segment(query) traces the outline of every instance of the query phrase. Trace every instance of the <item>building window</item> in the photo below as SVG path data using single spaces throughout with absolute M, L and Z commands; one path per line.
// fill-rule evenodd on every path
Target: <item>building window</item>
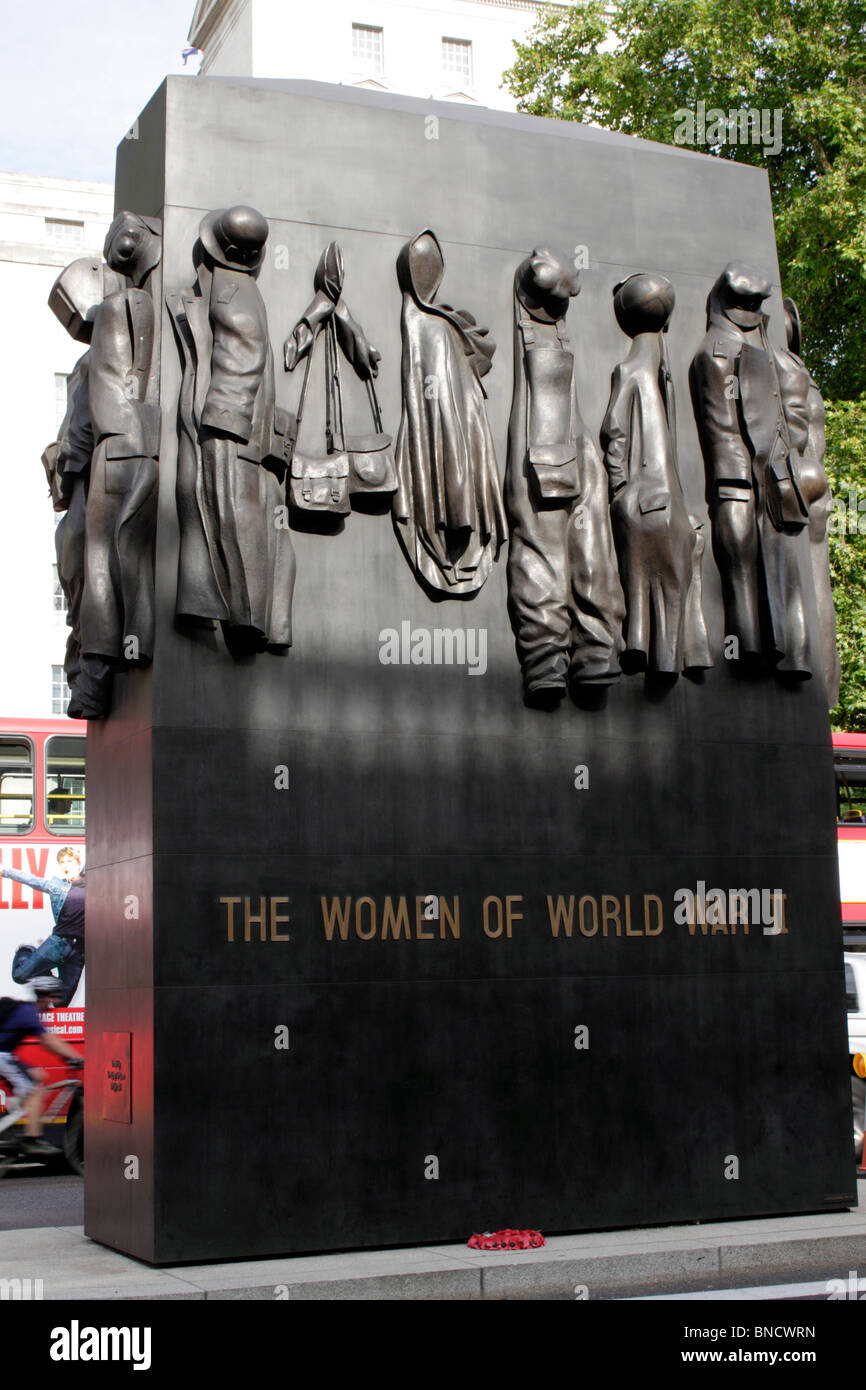
M 86 771 L 84 738 L 76 735 L 62 735 L 45 740 L 45 824 L 49 833 L 60 836 L 83 835 L 85 831 L 85 787 Z
M 55 614 L 65 614 L 67 610 L 67 601 L 60 580 L 58 567 L 56 564 L 52 566 L 53 574 L 53 606 Z
M 448 79 L 457 81 L 464 85 L 472 86 L 472 42 L 448 37 L 442 39 L 442 58 L 443 72 Z
M 45 218 L 45 235 L 48 243 L 63 248 L 79 248 L 84 246 L 84 222 L 70 220 Z
M 383 51 L 383 28 L 358 24 L 352 24 L 352 52 L 354 68 L 367 74 L 382 74 L 384 70 Z
M 65 417 L 67 408 L 67 374 L 54 373 L 55 391 L 55 404 L 56 426 L 59 431 Z
M 62 665 L 52 665 L 52 714 L 58 715 L 66 713 L 70 697 L 64 669 Z

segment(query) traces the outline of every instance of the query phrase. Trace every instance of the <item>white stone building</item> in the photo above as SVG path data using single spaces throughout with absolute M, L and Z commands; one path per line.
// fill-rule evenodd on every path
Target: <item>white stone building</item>
M 61 269 L 77 256 L 100 255 L 113 210 L 112 185 L 0 172 L 0 302 L 3 308 L 3 330 L 0 334 L 0 391 L 3 444 L 0 466 L 0 608 L 2 615 L 2 659 L 0 663 L 0 717 L 45 716 L 63 713 L 69 695 L 62 671 L 67 633 L 64 602 L 57 583 L 54 543 L 55 520 L 41 463 L 42 449 L 54 439 L 66 408 L 66 377 L 85 348 L 71 340 L 48 308 L 48 292 Z
M 44 716 L 63 711 L 69 696 L 62 670 L 67 632 L 62 594 L 56 581 L 53 514 L 40 458 L 65 412 L 65 379 L 83 349 L 66 334 L 47 307 L 48 293 L 59 271 L 75 257 L 100 254 L 114 208 L 111 185 L 0 172 L 0 299 L 4 312 L 4 330 L 0 337 L 0 378 L 3 404 L 2 503 L 0 510 L 0 607 L 3 659 L 0 663 L 0 717 Z M 189 41 L 203 52 L 201 74 L 314 79 L 514 110 L 515 102 L 500 85 L 502 74 L 514 61 L 513 40 L 525 37 L 546 5 L 540 0 L 322 0 L 310 6 L 287 0 L 197 0 Z
M 459 100 L 506 110 L 516 110 L 516 102 L 501 85 L 502 75 L 515 61 L 513 40 L 524 40 L 542 10 L 558 7 L 535 0 L 325 0 L 309 5 L 284 0 L 198 0 L 189 33 L 190 42 L 202 52 L 201 74 L 207 76 L 251 76 L 259 78 L 301 78 L 363 86 L 426 98 Z

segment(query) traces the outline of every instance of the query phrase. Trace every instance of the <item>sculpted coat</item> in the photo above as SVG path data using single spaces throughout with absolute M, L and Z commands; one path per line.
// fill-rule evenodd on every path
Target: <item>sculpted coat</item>
M 177 499 L 180 528 L 180 550 L 176 612 L 179 622 L 208 625 L 221 621 L 228 639 L 252 650 L 291 644 L 291 608 L 295 564 L 289 531 L 276 523 L 284 500 L 280 476 L 285 467 L 275 401 L 273 361 L 265 305 L 255 280 L 265 236 L 252 209 L 235 209 L 207 216 L 201 226 L 196 286 L 169 301 L 184 366 L 179 408 Z M 232 214 L 241 225 L 253 226 L 247 265 L 237 261 L 230 237 Z
M 674 306 L 674 288 L 664 276 L 654 273 L 633 275 L 614 289 L 614 304 L 619 325 L 633 340 L 626 359 L 615 368 L 607 413 L 600 433 L 610 488 L 612 521 L 627 609 L 623 666 L 671 675 L 712 665 L 702 607 L 701 568 L 704 540 L 696 519 L 688 514 L 678 470 L 674 389 L 664 349 L 664 333 Z
M 795 534 L 809 518 L 797 484 L 797 462 L 788 460 L 807 443 L 809 375 L 792 354 L 772 348 L 766 336 L 767 317 L 759 307 L 771 292 L 768 280 L 752 268 L 732 262 L 718 279 L 708 301 L 708 330 L 691 366 L 692 397 L 704 455 L 714 548 L 722 579 L 726 616 L 726 633 L 737 637 L 740 658 L 748 661 L 767 655 L 779 671 L 799 680 L 811 676 L 806 610 Z

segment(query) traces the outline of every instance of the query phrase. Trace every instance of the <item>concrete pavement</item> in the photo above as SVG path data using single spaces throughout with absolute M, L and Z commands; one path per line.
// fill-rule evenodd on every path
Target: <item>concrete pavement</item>
M 42 1296 L 46 1300 L 360 1300 L 492 1300 L 506 1298 L 608 1298 L 625 1285 L 677 1287 L 678 1280 L 698 1288 L 723 1275 L 754 1285 L 771 1271 L 858 1270 L 866 1278 L 866 1181 L 858 1182 L 859 1208 L 848 1212 L 550 1237 L 542 1249 L 517 1252 L 479 1252 L 460 1244 L 155 1269 L 89 1241 L 81 1227 L 52 1227 L 0 1232 L 0 1280 L 42 1280 Z

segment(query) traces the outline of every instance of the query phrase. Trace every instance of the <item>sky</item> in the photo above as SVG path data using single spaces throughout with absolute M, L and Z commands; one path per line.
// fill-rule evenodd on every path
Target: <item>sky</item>
M 195 75 L 199 59 L 192 57 L 185 68 L 181 59 L 196 0 L 47 0 L 0 0 L 0 170 L 63 178 L 114 182 L 116 145 L 167 74 Z

